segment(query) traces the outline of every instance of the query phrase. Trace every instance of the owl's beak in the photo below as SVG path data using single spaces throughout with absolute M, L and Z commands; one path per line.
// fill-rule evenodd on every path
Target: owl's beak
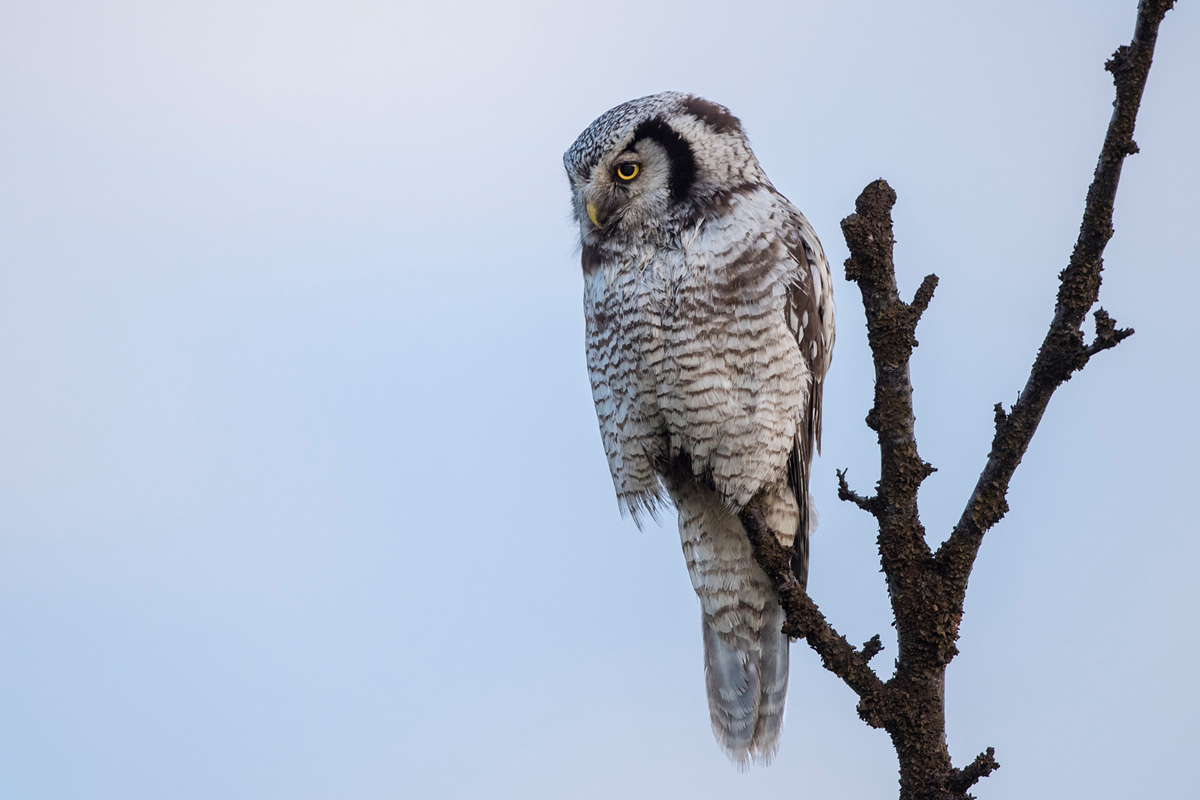
M 589 218 L 595 227 L 599 228 L 603 227 L 601 222 L 598 217 L 597 208 L 594 202 L 589 200 L 586 204 L 586 210 Z

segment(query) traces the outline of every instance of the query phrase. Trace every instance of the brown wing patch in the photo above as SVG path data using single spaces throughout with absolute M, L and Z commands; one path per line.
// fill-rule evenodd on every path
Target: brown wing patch
M 806 415 L 807 433 L 817 452 L 820 452 L 822 395 L 824 375 L 829 361 L 828 353 L 833 341 L 825 341 L 825 311 L 823 300 L 813 284 L 812 271 L 820 268 L 821 257 L 798 229 L 788 244 L 789 253 L 800 267 L 800 279 L 789 287 L 788 304 L 788 324 L 796 338 L 802 355 L 809 367 L 811 381 Z M 826 274 L 822 280 L 830 280 Z
M 799 506 L 800 523 L 796 538 L 792 565 L 793 571 L 802 585 L 806 585 L 809 559 L 808 552 L 809 517 L 808 489 L 813 448 L 820 449 L 822 389 L 828 349 L 833 343 L 825 341 L 822 293 L 814 283 L 813 271 L 822 269 L 821 256 L 798 225 L 790 230 L 787 242 L 789 254 L 798 265 L 796 278 L 788 287 L 785 317 L 789 329 L 795 337 L 802 356 L 809 368 L 809 385 L 794 448 L 788 462 L 788 480 Z M 829 280 L 823 272 L 822 281 Z

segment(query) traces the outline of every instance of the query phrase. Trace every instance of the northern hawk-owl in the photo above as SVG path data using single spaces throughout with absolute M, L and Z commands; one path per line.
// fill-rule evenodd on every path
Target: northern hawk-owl
M 820 444 L 822 386 L 834 344 L 834 310 L 828 264 L 815 232 L 803 215 L 768 180 L 750 148 L 740 122 L 725 107 L 688 94 L 669 92 L 629 101 L 599 116 L 563 156 L 581 238 L 588 367 L 602 438 L 620 507 L 635 517 L 656 512 L 668 496 L 676 508 L 686 565 L 701 605 L 706 686 L 713 729 L 720 745 L 736 762 L 769 761 L 777 747 L 787 687 L 789 639 L 781 632 L 784 616 L 771 582 L 755 560 L 739 514 L 756 508 L 783 546 L 795 545 L 794 569 L 802 584 L 808 575 L 808 540 L 815 518 L 807 493 L 812 450 Z

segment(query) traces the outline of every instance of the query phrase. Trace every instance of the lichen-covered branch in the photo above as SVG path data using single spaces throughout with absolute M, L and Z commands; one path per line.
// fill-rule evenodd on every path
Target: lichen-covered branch
M 857 650 L 832 628 L 790 570 L 791 553 L 770 534 L 759 512 L 749 507 L 741 515 L 757 560 L 776 584 L 787 619 L 784 631 L 807 641 L 826 665 L 860 696 L 859 714 L 870 724 L 888 731 L 899 758 L 901 800 L 964 800 L 970 787 L 999 767 L 991 747 L 962 769 L 952 766 L 945 738 L 945 668 L 954 656 L 968 579 L 984 533 L 1007 512 L 1006 491 L 1055 390 L 1099 352 L 1114 347 L 1134 331 L 1120 328 L 1102 308 L 1094 311 L 1096 334 L 1088 345 L 1081 326 L 1099 297 L 1103 250 L 1112 235 L 1112 213 L 1123 158 L 1138 150 L 1132 139 L 1136 115 L 1150 67 L 1158 27 L 1174 0 L 1141 0 L 1133 41 L 1118 49 L 1106 66 L 1117 84 L 1114 111 L 1086 203 L 1078 240 L 1068 265 L 1063 271 L 1054 316 L 1025 386 L 1011 410 L 995 405 L 995 432 L 989 457 L 960 519 L 935 555 L 927 545 L 917 506 L 917 490 L 934 469 L 918 455 L 909 366 L 918 321 L 932 300 L 938 277 L 926 276 L 909 304 L 900 299 L 892 257 L 892 209 L 897 195 L 882 179 L 867 186 L 856 201 L 856 212 L 841 222 L 849 252 L 845 276 L 860 287 L 876 376 L 874 402 L 865 422 L 878 435 L 882 474 L 875 494 L 865 498 L 849 488 L 843 471 L 838 471 L 839 497 L 874 515 L 879 525 L 878 546 L 891 600 L 899 646 L 895 675 L 884 683 L 868 665 L 883 646 L 876 636 Z
M 957 525 L 937 554 L 937 562 L 956 591 L 958 606 L 984 533 L 1003 517 L 1007 510 L 1005 497 L 1011 477 L 1024 455 L 1054 391 L 1095 354 L 1116 345 L 1134 331 L 1116 329 L 1114 321 L 1102 308 L 1095 313 L 1097 335 L 1092 345 L 1085 345 L 1082 322 L 1099 297 L 1103 250 L 1113 235 L 1112 219 L 1116 193 L 1124 157 L 1138 151 L 1133 139 L 1136 117 L 1149 72 L 1160 23 L 1175 0 L 1141 0 L 1132 43 L 1119 47 L 1105 67 L 1113 76 L 1116 92 L 1113 112 L 1087 198 L 1078 238 L 1067 267 L 1060 274 L 1060 284 L 1054 316 L 1020 396 L 1003 420 L 999 419 L 986 465 Z
M 878 516 L 882 511 L 883 504 L 877 494 L 869 497 L 864 497 L 850 489 L 846 479 L 846 470 L 836 470 L 838 481 L 838 496 L 841 500 L 853 503 L 874 516 Z
M 857 501 L 840 474 L 838 493 L 870 511 L 879 522 L 878 548 L 889 591 L 899 646 L 895 675 L 886 684 L 876 715 L 896 746 L 901 768 L 901 798 L 954 797 L 949 785 L 955 773 L 945 739 L 944 692 L 944 666 L 955 653 L 953 621 L 944 598 L 945 590 L 926 542 L 916 502 L 920 485 L 934 470 L 919 456 L 915 436 L 909 361 L 917 342 L 915 334 L 919 318 L 931 302 L 938 278 L 932 275 L 925 278 L 910 304 L 900 299 L 892 257 L 893 235 L 891 212 L 897 195 L 883 179 L 866 186 L 856 202 L 856 212 L 841 223 L 851 257 L 846 261 L 846 277 L 858 284 L 866 313 L 868 338 L 876 371 L 875 400 L 866 422 L 877 434 L 882 461 L 877 495 Z
M 981 779 L 988 776 L 1001 766 L 995 759 L 994 748 L 988 747 L 984 752 L 980 754 L 966 767 L 960 770 L 955 770 L 951 782 L 951 789 L 959 794 L 965 794 L 967 790 Z
M 792 550 L 782 546 L 770 531 L 760 511 L 750 508 L 741 513 L 741 519 L 752 545 L 756 559 L 774 583 L 786 613 L 786 621 L 783 631 L 792 637 L 804 639 L 820 656 L 825 667 L 839 677 L 858 694 L 868 708 L 875 705 L 883 689 L 883 683 L 869 666 L 868 662 L 879 651 L 869 644 L 861 650 L 855 648 L 831 626 L 796 578 L 791 568 Z

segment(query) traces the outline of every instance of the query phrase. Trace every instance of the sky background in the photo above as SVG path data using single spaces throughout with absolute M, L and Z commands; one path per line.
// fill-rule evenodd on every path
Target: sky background
M 888 648 L 873 663 L 887 676 L 896 652 L 870 517 L 836 500 L 835 467 L 863 492 L 878 478 L 878 451 L 864 422 L 873 375 L 857 289 L 844 281 L 840 222 L 865 184 L 882 175 L 895 187 L 898 278 L 907 297 L 929 271 L 942 278 L 912 362 L 920 452 L 938 468 L 920 494 L 930 541 L 941 540 L 959 515 L 989 449 L 993 403 L 1014 401 L 1047 325 L 1112 104 L 1105 59 L 1133 33 L 1134 0 L 991 3 L 785 2 L 690 3 L 59 2 L 0 5 L 0 795 L 7 799 L 895 797 L 897 765 L 887 737 L 856 719 L 854 697 L 803 644 L 793 645 L 788 715 L 776 763 L 740 775 L 712 741 L 704 698 L 699 617 L 671 517 L 640 532 L 617 513 L 584 368 L 580 267 L 560 154 L 596 116 L 619 102 L 670 88 L 726 103 L 742 119 L 767 174 L 815 225 L 834 268 L 840 330 L 825 393 L 824 451 L 812 484 L 823 518 L 813 545 L 810 592 L 837 628 L 858 643 L 879 632 Z M 979 798 L 1181 796 L 1194 791 L 1198 722 L 1197 362 L 1200 11 L 1186 2 L 1166 18 L 1136 131 L 1142 153 L 1125 162 L 1101 303 L 1136 335 L 1059 389 L 1008 495 L 1012 511 L 986 538 L 968 596 L 960 650 L 947 675 L 949 749 L 960 766 L 991 744 L 1003 768 L 977 788 Z

